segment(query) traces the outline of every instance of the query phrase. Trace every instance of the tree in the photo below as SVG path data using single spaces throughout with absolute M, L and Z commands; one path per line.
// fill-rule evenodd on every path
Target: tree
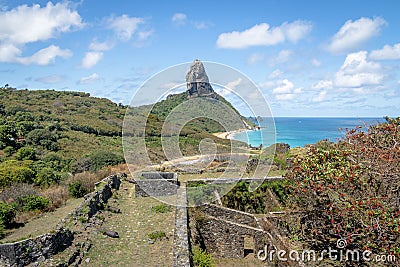
M 36 160 L 36 154 L 35 149 L 34 149 L 30 147 L 21 147 L 17 152 L 15 156 L 17 160 Z
M 57 136 L 53 133 L 46 129 L 35 129 L 28 133 L 26 140 L 27 143 L 33 145 L 38 145 L 49 150 L 56 151 L 58 148 L 57 140 Z

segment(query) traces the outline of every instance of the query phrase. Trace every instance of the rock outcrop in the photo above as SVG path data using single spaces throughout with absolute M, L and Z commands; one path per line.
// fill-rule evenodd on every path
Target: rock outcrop
M 191 65 L 189 70 L 186 76 L 187 90 L 189 98 L 201 96 L 206 96 L 216 98 L 216 94 L 213 89 L 210 83 L 204 67 L 200 60 L 196 59 Z

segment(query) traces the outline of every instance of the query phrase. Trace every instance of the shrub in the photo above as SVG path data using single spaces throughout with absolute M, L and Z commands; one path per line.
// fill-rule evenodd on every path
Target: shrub
M 49 168 L 45 167 L 39 171 L 35 179 L 35 184 L 48 187 L 49 186 L 60 181 L 61 178 L 59 174 L 58 174 L 53 170 Z
M 86 155 L 82 158 L 78 159 L 73 165 L 72 170 L 73 173 L 76 173 L 86 171 L 96 171 L 101 169 L 102 167 L 107 166 L 112 166 L 117 165 L 121 163 L 124 163 L 124 158 L 111 152 L 107 151 L 103 151 L 99 150 Z
M 15 156 L 17 160 L 35 160 L 36 158 L 36 153 L 34 149 L 29 147 L 21 147 L 17 152 Z
M 57 136 L 53 133 L 46 129 L 35 129 L 28 133 L 27 138 L 26 136 L 26 141 L 28 144 L 41 146 L 49 150 L 56 151 L 58 148 L 57 140 Z
M 0 187 L 4 187 L 13 183 L 32 183 L 32 182 L 35 177 L 35 173 L 29 166 L 29 162 L 20 162 L 13 160 L 9 160 L 2 162 L 0 165 Z
M 10 204 L 5 203 L 7 202 L 0 201 L 0 224 L 2 224 L 6 227 L 10 225 L 13 221 L 15 217 L 16 213 L 14 206 Z
M 6 188 L 0 192 L 0 201 L 9 202 L 7 203 L 12 202 L 17 200 L 24 196 L 32 195 L 36 195 L 37 193 L 35 187 L 31 184 L 21 183 L 17 183 L 19 184 L 14 184 Z
M 47 198 L 40 196 L 31 195 L 29 196 L 22 197 L 23 207 L 23 211 L 31 211 L 38 210 L 42 211 L 46 209 L 49 206 L 50 202 Z
M 214 266 L 214 263 L 212 255 L 207 253 L 206 251 L 200 248 L 195 246 L 192 251 L 192 258 L 194 266 L 199 267 L 210 267 Z
M 302 219 L 301 230 L 298 231 L 301 239 L 310 246 L 324 249 L 333 244 L 332 235 L 345 238 L 348 245 L 349 244 L 378 253 L 382 252 L 400 255 L 400 251 L 397 248 L 400 241 L 400 230 L 398 218 L 400 214 L 399 194 L 400 182 L 399 178 L 400 168 L 400 118 L 394 119 L 387 118 L 387 122 L 373 126 L 368 127 L 367 132 L 363 131 L 361 126 L 347 131 L 345 139 L 335 144 L 319 144 L 310 147 L 307 155 L 295 157 L 292 171 L 286 176 L 295 184 L 291 187 L 292 193 L 292 200 L 295 205 L 301 208 L 305 215 Z
M 70 195 L 75 198 L 79 198 L 84 196 L 84 195 L 88 193 L 88 191 L 87 189 L 83 187 L 82 183 L 79 181 L 76 181 L 69 183 L 68 188 Z
M 51 206 L 49 206 L 49 209 L 52 210 L 66 204 L 67 199 L 69 198 L 69 194 L 68 191 L 65 186 L 58 185 L 54 185 L 46 189 L 42 192 L 42 195 L 49 199 L 51 202 Z

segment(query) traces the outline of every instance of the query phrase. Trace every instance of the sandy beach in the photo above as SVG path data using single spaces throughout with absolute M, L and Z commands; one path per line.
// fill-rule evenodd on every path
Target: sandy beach
M 219 137 L 217 138 L 228 139 L 232 139 L 232 135 L 233 135 L 240 132 L 248 131 L 250 129 L 239 129 L 237 130 L 225 132 L 221 132 L 215 133 L 212 135 Z

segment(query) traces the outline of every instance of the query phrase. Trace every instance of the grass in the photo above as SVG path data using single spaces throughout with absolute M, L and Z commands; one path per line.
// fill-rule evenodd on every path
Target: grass
M 9 242 L 13 242 L 18 240 L 22 240 L 26 238 L 38 236 L 49 232 L 54 229 L 57 224 L 69 213 L 74 209 L 81 203 L 83 199 L 79 198 L 80 199 L 71 199 L 67 201 L 66 205 L 59 208 L 52 212 L 44 213 L 39 217 L 33 219 L 27 223 L 22 227 L 15 229 L 9 230 L 6 237 L 0 240 L 0 241 L 4 243 Z
M 110 205 L 117 205 L 121 210 L 121 214 L 108 213 L 102 228 L 118 232 L 120 237 L 118 238 L 110 238 L 105 236 L 100 233 L 97 234 L 93 233 L 91 237 L 93 245 L 86 257 L 91 259 L 89 263 L 83 261 L 82 266 L 172 266 L 173 252 L 173 239 L 175 216 L 175 212 L 158 213 L 160 212 L 151 212 L 151 208 L 162 204 L 155 199 L 149 197 L 145 198 L 135 198 L 134 193 L 134 186 L 129 183 L 123 182 L 118 193 L 118 199 L 109 199 Z M 164 238 L 160 241 L 154 242 L 154 244 L 149 244 L 149 235 L 158 231 L 163 231 L 168 239 Z

